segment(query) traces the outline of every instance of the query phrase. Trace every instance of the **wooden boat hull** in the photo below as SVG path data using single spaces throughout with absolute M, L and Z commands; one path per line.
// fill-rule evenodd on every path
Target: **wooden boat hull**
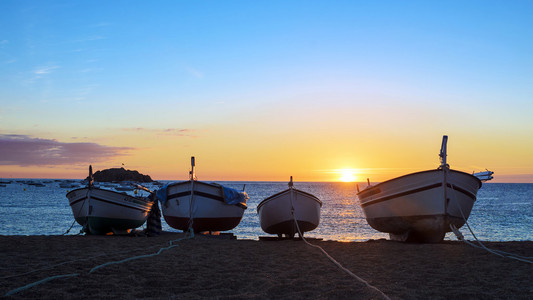
M 437 169 L 409 174 L 371 186 L 358 193 L 360 204 L 370 226 L 379 231 L 389 233 L 392 239 L 407 241 L 438 242 L 444 238 L 445 233 L 450 231 L 450 223 L 459 228 L 464 225 L 469 216 L 476 199 L 477 192 L 481 186 L 481 180 L 470 174 L 448 169 Z
M 154 202 L 146 198 L 135 197 L 122 193 L 91 187 L 93 188 L 82 188 L 71 191 L 66 196 L 68 199 L 75 219 L 80 225 L 84 226 L 89 233 L 94 234 L 105 234 L 111 232 L 121 233 L 126 231 L 143 225 Z
M 259 217 L 261 228 L 267 233 L 271 234 L 286 235 L 292 237 L 298 232 L 294 219 L 298 222 L 298 226 L 302 233 L 313 230 L 319 225 L 320 219 L 320 211 L 322 203 L 317 197 L 302 191 L 292 188 L 269 197 L 265 199 L 258 205 L 257 210 Z M 293 218 L 292 209 L 294 206 L 294 216 Z
M 173 184 L 167 186 L 167 198 L 161 208 L 165 220 L 170 227 L 185 231 L 189 230 L 189 225 L 192 220 L 192 227 L 195 232 L 212 231 L 226 231 L 235 228 L 240 222 L 247 206 L 237 205 L 232 205 L 225 203 L 222 186 L 215 184 L 207 183 L 199 181 L 187 181 Z

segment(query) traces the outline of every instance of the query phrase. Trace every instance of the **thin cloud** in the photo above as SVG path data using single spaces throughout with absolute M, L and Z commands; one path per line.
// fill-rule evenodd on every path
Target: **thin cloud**
M 121 147 L 113 147 L 92 143 L 65 143 L 54 140 L 48 139 L 33 138 L 26 135 L 16 135 L 2 134 L 0 137 L 0 165 L 38 166 L 53 165 L 70 165 L 84 163 L 92 163 L 107 160 L 114 157 L 127 155 L 129 151 L 135 148 Z
M 182 136 L 191 137 L 195 137 L 193 134 L 194 130 L 190 129 L 179 129 L 175 128 L 161 129 L 154 129 L 139 127 L 135 127 L 137 128 L 125 128 L 121 129 L 124 131 L 133 132 L 146 132 L 154 134 L 165 135 Z
M 87 73 L 96 72 L 100 72 L 104 69 L 100 68 L 87 68 L 80 70 L 79 73 Z
M 60 67 L 53 65 L 51 66 L 45 66 L 39 67 L 33 70 L 33 74 L 37 75 L 38 76 L 44 75 L 52 73 L 52 71 Z

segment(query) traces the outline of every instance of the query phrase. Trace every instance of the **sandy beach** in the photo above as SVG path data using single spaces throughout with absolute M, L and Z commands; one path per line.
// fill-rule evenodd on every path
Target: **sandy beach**
M 56 278 L 13 294 L 10 298 L 82 299 L 95 298 L 109 299 L 113 298 L 136 299 L 145 298 L 168 299 L 228 298 L 243 299 L 381 299 L 381 295 L 342 271 L 319 250 L 307 245 L 302 241 L 270 241 L 234 240 L 200 236 L 174 243 L 175 247 L 162 251 L 161 254 L 104 266 L 89 273 L 94 267 L 113 261 L 117 261 L 140 255 L 152 254 L 169 245 L 169 241 L 180 239 L 184 234 L 165 233 L 158 237 L 96 236 L 0 236 L 0 296 L 21 287 L 53 276 L 75 274 L 68 277 Z M 533 299 L 533 265 L 496 256 L 460 242 L 446 242 L 439 244 L 407 244 L 383 240 L 361 242 L 341 242 L 312 240 L 312 243 L 322 247 L 342 265 L 393 299 Z M 488 247 L 526 256 L 533 256 L 533 241 L 521 242 L 486 242 Z

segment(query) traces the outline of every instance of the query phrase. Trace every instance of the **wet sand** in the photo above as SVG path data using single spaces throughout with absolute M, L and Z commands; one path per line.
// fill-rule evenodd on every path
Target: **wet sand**
M 152 253 L 169 246 L 169 241 L 181 238 L 183 234 L 165 233 L 158 237 L 94 236 L 0 236 L 0 298 L 15 289 L 53 276 L 74 274 L 78 275 L 53 279 L 13 294 L 8 298 L 85 299 L 91 298 L 110 299 L 140 299 L 144 298 L 167 299 L 194 299 L 205 298 L 236 299 L 381 299 L 381 295 L 342 271 L 319 250 L 307 245 L 302 241 L 267 241 L 233 240 L 201 236 L 176 242 L 174 247 L 163 251 L 158 255 L 105 266 L 88 273 L 94 267 L 109 262 Z M 461 242 L 446 242 L 439 244 L 407 244 L 383 240 L 363 242 L 314 241 L 312 243 L 322 247 L 342 265 L 393 299 L 533 299 L 533 265 L 496 256 L 485 251 L 471 247 Z M 523 256 L 533 256 L 533 241 L 521 242 L 490 242 L 484 243 L 490 248 L 511 252 Z

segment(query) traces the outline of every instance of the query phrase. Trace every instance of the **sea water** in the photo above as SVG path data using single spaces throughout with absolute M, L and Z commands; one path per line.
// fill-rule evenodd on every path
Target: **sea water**
M 31 180 L 34 182 L 42 182 L 44 186 L 37 186 L 15 181 L 0 187 L 0 235 L 62 235 L 73 225 L 68 234 L 78 234 L 82 228 L 74 220 L 66 195 L 71 188 L 60 188 L 60 181 L 50 180 Z M 533 184 L 484 183 L 479 192 L 468 222 L 476 237 L 483 241 L 516 241 L 533 240 Z M 388 234 L 378 232 L 368 225 L 358 202 L 355 183 L 316 183 L 296 182 L 295 187 L 318 197 L 323 203 L 320 224 L 314 231 L 306 232 L 305 236 L 340 241 L 366 241 L 372 239 L 388 238 Z M 288 188 L 286 182 L 217 182 L 223 185 L 241 190 L 244 188 L 250 197 L 247 209 L 240 224 L 231 231 L 240 239 L 249 239 L 256 240 L 261 236 L 268 236 L 260 227 L 256 206 L 265 198 Z M 467 239 L 474 239 L 467 227 L 463 226 L 461 230 Z M 169 227 L 162 218 L 163 231 L 179 231 Z M 457 240 L 452 233 L 447 233 L 445 240 Z M 157 189 L 157 186 L 147 185 L 151 189 Z M 146 195 L 148 193 L 139 191 L 138 195 Z M 361 188 L 366 184 L 360 184 Z

